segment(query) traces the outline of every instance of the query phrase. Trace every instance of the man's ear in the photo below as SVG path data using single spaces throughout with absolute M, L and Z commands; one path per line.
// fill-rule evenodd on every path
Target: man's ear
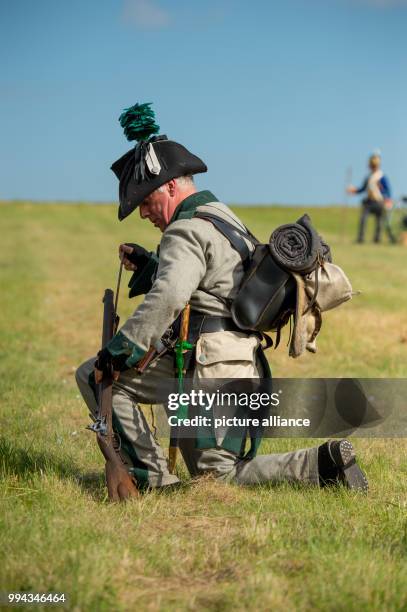
M 176 192 L 176 183 L 175 179 L 171 179 L 171 180 L 167 182 L 167 183 L 169 194 L 173 198 Z

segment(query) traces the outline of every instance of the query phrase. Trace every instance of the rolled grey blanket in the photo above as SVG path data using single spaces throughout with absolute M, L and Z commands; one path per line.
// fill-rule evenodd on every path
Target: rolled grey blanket
M 314 228 L 308 215 L 304 215 L 296 223 L 281 225 L 272 232 L 270 239 L 270 247 L 271 253 L 277 264 L 287 270 L 305 275 L 315 269 L 318 259 L 322 262 L 331 260 L 329 247 L 323 241 Z

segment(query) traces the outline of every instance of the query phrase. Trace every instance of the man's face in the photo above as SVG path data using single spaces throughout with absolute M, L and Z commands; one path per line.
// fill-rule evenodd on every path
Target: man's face
M 166 185 L 165 185 L 159 190 L 157 189 L 143 200 L 139 207 L 140 216 L 144 219 L 146 218 L 163 232 L 167 226 L 174 212 L 172 204 L 172 199 Z
M 375 155 L 376 156 L 371 156 L 369 160 L 369 168 L 373 171 L 374 171 L 380 168 L 381 162 L 381 161 L 380 157 Z

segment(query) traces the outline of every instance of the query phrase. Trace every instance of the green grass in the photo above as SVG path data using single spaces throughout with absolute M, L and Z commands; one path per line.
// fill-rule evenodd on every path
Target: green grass
M 285 610 L 407 610 L 407 445 L 405 440 L 360 440 L 355 442 L 372 487 L 366 498 L 341 490 L 323 490 L 288 486 L 245 488 L 202 479 L 173 494 L 148 494 L 126 505 L 107 504 L 102 474 L 103 462 L 92 435 L 83 429 L 89 420 L 72 376 L 77 365 L 99 348 L 103 288 L 114 285 L 118 267 L 117 244 L 133 240 L 153 249 L 161 236 L 135 215 L 119 225 L 113 206 L 37 205 L 26 203 L 0 205 L 3 245 L 0 258 L 1 319 L 0 546 L 0 590 L 64 591 L 70 597 L 70 610 Z M 405 248 L 395 246 L 353 245 L 358 211 L 348 211 L 344 230 L 342 210 L 314 208 L 310 216 L 332 247 L 335 261 L 344 268 L 361 295 L 325 317 L 317 354 L 294 360 L 288 358 L 284 342 L 268 354 L 275 376 L 294 377 L 350 376 L 357 377 L 405 377 L 407 344 L 407 272 Z M 239 208 L 240 216 L 260 238 L 267 239 L 272 227 L 296 219 L 303 210 L 276 208 Z M 261 452 L 285 451 L 297 447 L 299 440 L 268 440 L 262 445 Z M 122 291 L 120 309 L 123 319 L 135 308 Z M 185 467 L 178 465 L 179 472 L 186 481 Z

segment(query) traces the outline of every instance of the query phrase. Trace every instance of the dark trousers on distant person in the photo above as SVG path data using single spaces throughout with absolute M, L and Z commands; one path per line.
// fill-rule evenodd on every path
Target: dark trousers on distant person
M 362 202 L 362 207 L 359 226 L 357 242 L 363 243 L 364 239 L 366 224 L 369 215 L 374 215 L 375 219 L 375 226 L 374 237 L 373 239 L 376 244 L 380 242 L 383 224 L 391 243 L 397 242 L 391 228 L 390 221 L 388 217 L 387 212 L 383 204 L 369 199 L 364 199 Z

